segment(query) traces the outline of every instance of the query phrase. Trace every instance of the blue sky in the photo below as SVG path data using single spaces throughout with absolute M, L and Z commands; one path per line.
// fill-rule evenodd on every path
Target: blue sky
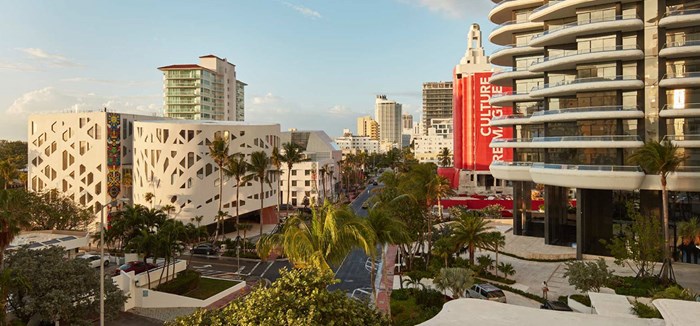
M 373 114 L 374 96 L 382 93 L 404 105 L 404 111 L 419 117 L 421 108 L 421 84 L 426 81 L 451 80 L 451 71 L 466 49 L 466 35 L 472 22 L 480 23 L 485 39 L 493 27 L 485 18 L 493 3 L 488 0 L 338 0 L 124 1 L 0 0 L 0 90 L 0 139 L 26 139 L 26 123 L 28 115 L 33 113 L 99 109 L 105 106 L 116 111 L 149 114 L 162 112 L 162 76 L 157 67 L 172 64 L 197 62 L 200 55 L 213 54 L 226 58 L 237 66 L 237 78 L 249 84 L 246 90 L 246 120 L 252 122 L 279 122 L 283 128 L 322 129 L 332 136 L 338 136 L 344 127 L 355 131 L 355 117 Z M 495 48 L 486 42 L 487 54 Z

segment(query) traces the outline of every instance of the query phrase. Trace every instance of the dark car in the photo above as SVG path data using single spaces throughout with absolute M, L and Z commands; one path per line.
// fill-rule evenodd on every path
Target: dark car
M 213 245 L 211 244 L 200 244 L 190 250 L 191 254 L 209 255 L 213 255 L 219 253 L 219 249 Z
M 541 305 L 540 308 L 541 309 L 553 310 L 560 311 L 573 311 L 567 304 L 557 301 L 547 301 Z
M 372 184 L 373 186 L 377 186 L 378 184 L 377 180 L 376 182 L 375 180 Z
M 131 261 L 133 262 L 128 262 L 120 266 L 115 270 L 114 275 L 118 275 L 122 272 L 128 272 L 133 271 L 137 274 L 153 269 L 157 267 L 156 265 L 150 263 L 146 263 L 142 261 Z

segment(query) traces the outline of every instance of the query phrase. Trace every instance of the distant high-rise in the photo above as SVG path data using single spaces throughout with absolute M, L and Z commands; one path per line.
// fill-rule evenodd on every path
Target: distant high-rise
M 402 116 L 402 129 L 412 129 L 413 127 L 413 116 L 410 114 L 405 114 L 405 112 Z
M 390 144 L 394 144 L 399 148 L 401 147 L 402 139 L 401 135 L 402 133 L 402 117 L 402 105 L 396 102 L 387 99 L 386 95 L 377 95 L 375 105 L 375 118 L 379 125 L 380 130 L 379 134 L 379 138 L 382 143 Z
M 243 88 L 246 84 L 236 82 L 235 66 L 226 60 L 213 55 L 200 56 L 199 64 L 179 64 L 160 67 L 159 70 L 163 71 L 164 88 L 164 113 L 166 117 L 197 120 L 203 119 L 214 120 L 242 121 L 244 116 L 242 98 L 238 100 L 238 94 L 243 94 Z
M 364 116 L 357 119 L 357 135 L 362 136 L 369 137 L 378 141 L 379 137 L 379 126 L 378 122 L 374 120 L 371 116 Z
M 245 89 L 244 89 L 247 84 L 239 80 L 236 80 L 236 116 L 235 121 L 244 121 L 245 106 L 244 103 L 245 93 Z
M 424 133 L 427 135 L 428 131 L 431 126 L 431 119 L 439 119 L 452 118 L 453 107 L 453 103 L 452 99 L 453 95 L 453 82 L 427 82 L 423 84 L 423 111 L 422 120 Z

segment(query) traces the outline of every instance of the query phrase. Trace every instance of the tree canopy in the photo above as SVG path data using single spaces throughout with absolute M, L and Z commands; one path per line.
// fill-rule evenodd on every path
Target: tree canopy
M 370 307 L 365 303 L 350 298 L 344 293 L 340 291 L 328 291 L 327 286 L 336 282 L 333 278 L 333 272 L 311 268 L 302 268 L 289 271 L 285 269 L 280 270 L 280 278 L 273 283 L 270 288 L 258 288 L 250 293 L 243 301 L 239 300 L 220 310 L 214 311 L 198 310 L 191 315 L 178 318 L 166 325 L 196 326 L 201 325 L 239 325 L 243 326 L 254 325 L 281 325 L 384 325 L 389 325 L 388 319 L 379 312 Z

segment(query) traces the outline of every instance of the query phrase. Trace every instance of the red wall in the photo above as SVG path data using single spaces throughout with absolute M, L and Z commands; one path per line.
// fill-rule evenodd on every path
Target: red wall
M 488 171 L 490 163 L 495 160 L 506 161 L 512 161 L 512 149 L 490 149 L 489 145 L 494 138 L 512 138 L 512 128 L 494 127 L 487 126 L 493 117 L 512 114 L 512 107 L 492 107 L 489 103 L 489 99 L 495 94 L 510 91 L 510 87 L 495 86 L 488 83 L 492 72 L 482 72 L 459 78 L 454 74 L 453 102 L 454 162 L 455 168 L 480 171 Z
M 444 208 L 447 208 L 455 206 L 461 206 L 466 207 L 470 209 L 482 209 L 490 205 L 494 205 L 498 204 L 504 207 L 505 210 L 502 213 L 504 217 L 512 217 L 513 200 L 497 200 L 475 199 L 444 199 L 440 201 Z M 531 205 L 531 210 L 538 210 L 541 204 L 542 206 L 545 200 L 532 200 Z

